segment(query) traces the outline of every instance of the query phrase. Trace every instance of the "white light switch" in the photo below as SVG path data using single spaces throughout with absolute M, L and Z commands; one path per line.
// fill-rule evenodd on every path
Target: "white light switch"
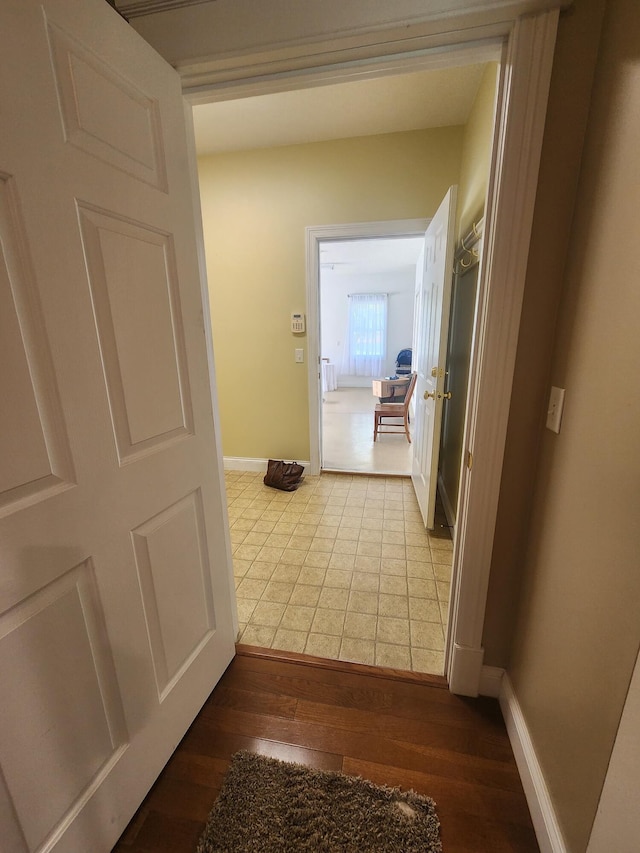
M 559 433 L 560 429 L 565 393 L 565 389 L 551 387 L 546 423 L 546 427 L 555 433 Z
M 296 348 L 295 351 L 295 362 L 298 363 L 303 363 L 304 361 L 304 352 L 303 348 Z

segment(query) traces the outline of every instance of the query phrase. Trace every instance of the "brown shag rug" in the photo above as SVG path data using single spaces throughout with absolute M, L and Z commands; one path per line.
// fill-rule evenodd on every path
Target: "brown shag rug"
M 247 752 L 239 752 L 234 756 L 219 796 L 209 816 L 206 828 L 197 848 L 197 853 L 334 853 L 340 851 L 387 853 L 440 853 L 439 824 L 433 800 L 415 793 L 375 785 L 368 781 L 336 772 L 319 771 Z

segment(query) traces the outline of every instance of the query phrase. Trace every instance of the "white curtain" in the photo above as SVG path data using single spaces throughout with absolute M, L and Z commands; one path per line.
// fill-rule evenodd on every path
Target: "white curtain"
M 387 324 L 387 294 L 379 293 L 362 293 L 349 295 L 349 327 L 345 371 L 348 375 L 357 376 L 377 377 L 381 375 L 384 365 L 386 354 Z

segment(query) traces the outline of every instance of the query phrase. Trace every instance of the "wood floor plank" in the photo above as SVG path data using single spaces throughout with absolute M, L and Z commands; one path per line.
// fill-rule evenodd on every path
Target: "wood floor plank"
M 382 784 L 417 790 L 436 799 L 445 853 L 536 853 L 538 849 L 526 802 L 498 705 L 494 700 L 462 699 L 435 685 L 371 674 L 367 668 L 356 670 L 316 666 L 309 662 L 237 655 L 114 849 L 119 853 L 193 853 L 209 811 L 219 791 L 233 753 L 243 749 L 321 769 L 342 770 Z
M 340 727 L 312 722 L 288 721 L 262 718 L 242 712 L 233 714 L 224 708 L 215 719 L 203 720 L 198 733 L 199 741 L 197 748 L 205 751 L 222 736 L 235 735 L 259 729 L 272 741 L 298 746 L 304 742 L 319 751 L 348 756 L 365 760 L 370 759 L 374 750 L 377 762 L 404 767 L 412 770 L 436 773 L 507 790 L 522 790 L 516 768 L 510 763 L 463 752 L 459 749 L 452 751 L 446 747 L 433 748 L 378 734 L 372 740 L 372 733 L 366 729 Z
M 505 761 L 509 761 L 511 757 L 510 745 L 493 732 L 487 733 L 468 728 L 462 728 L 442 722 L 410 720 L 390 714 L 384 714 L 357 709 L 337 707 L 329 707 L 325 704 L 302 701 L 298 705 L 295 720 L 329 726 L 353 732 L 361 732 L 373 737 L 383 736 L 400 741 L 435 747 L 445 747 L 452 751 Z
M 342 754 L 284 741 L 242 734 L 235 731 L 229 731 L 211 724 L 202 719 L 199 726 L 186 735 L 180 748 L 186 752 L 205 756 L 230 759 L 232 755 L 239 751 L 244 750 L 283 760 L 291 761 L 321 770 L 340 770 L 342 766 Z
M 506 822 L 519 825 L 528 823 L 529 813 L 518 792 L 508 791 L 493 788 L 489 791 L 483 786 L 426 772 L 418 772 L 375 762 L 358 760 L 345 757 L 343 765 L 345 773 L 365 777 L 378 784 L 384 784 L 394 787 L 411 788 L 417 792 L 432 797 L 440 806 L 441 819 L 449 814 L 458 817 L 462 814 L 472 814 L 479 817 L 485 816 L 489 819 L 502 818 Z
M 244 685 L 244 689 L 318 702 L 350 708 L 366 709 L 370 711 L 385 712 L 410 719 L 466 725 L 472 718 L 476 726 L 483 726 L 490 730 L 495 726 L 501 728 L 502 720 L 497 714 L 493 703 L 488 707 L 482 700 L 472 709 L 461 697 L 455 697 L 455 701 L 431 701 L 431 694 L 441 695 L 439 691 L 434 691 L 426 698 L 423 691 L 415 695 L 398 693 L 393 686 L 380 679 L 376 679 L 374 684 L 369 683 L 344 685 L 310 679 L 300 675 L 264 673 L 233 669 L 229 673 L 227 684 L 233 686 Z
M 178 783 L 187 783 L 192 782 L 215 791 L 220 789 L 229 766 L 229 757 L 219 758 L 190 752 L 185 749 L 179 749 L 165 768 L 164 775 Z
M 148 814 L 144 823 L 137 835 L 134 843 L 129 846 L 120 846 L 120 842 L 115 846 L 114 851 L 128 851 L 128 853 L 193 853 L 204 827 L 204 822 L 177 818 L 152 809 Z
M 370 710 L 388 710 L 422 720 L 431 708 L 444 709 L 450 714 L 449 722 L 460 720 L 467 723 L 472 721 L 475 728 L 486 724 L 489 728 L 495 725 L 502 731 L 503 722 L 498 703 L 494 700 L 483 697 L 473 699 L 453 695 L 448 690 L 428 689 L 423 685 L 395 681 L 389 678 L 373 677 L 361 673 L 334 672 L 323 669 L 317 670 L 271 659 L 264 661 L 245 656 L 237 655 L 226 674 L 232 684 L 236 678 L 258 690 L 270 690 L 303 699 L 326 698 L 330 704 L 343 704 L 348 707 L 366 707 Z
M 236 687 L 232 679 L 227 679 L 214 693 L 206 704 L 205 709 L 217 707 L 227 707 L 291 719 L 294 717 L 297 705 L 297 698 L 274 691 L 256 690 L 252 684 L 240 687 L 241 682 L 236 681 Z
M 161 812 L 166 816 L 195 821 L 205 821 L 215 798 L 215 789 L 208 785 L 202 785 L 191 780 L 175 778 L 171 773 L 165 772 L 154 789 L 154 810 Z

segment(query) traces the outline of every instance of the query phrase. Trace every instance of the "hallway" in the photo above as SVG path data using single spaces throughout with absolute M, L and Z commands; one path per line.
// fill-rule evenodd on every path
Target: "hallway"
M 403 670 L 442 674 L 444 666 L 444 647 L 449 599 L 452 547 L 448 529 L 437 527 L 439 534 L 425 532 L 409 477 L 373 477 L 329 473 L 306 478 L 295 493 L 280 492 L 262 485 L 263 473 L 226 471 L 226 481 L 240 626 L 239 643 Z
M 374 783 L 408 788 L 435 798 L 445 853 L 538 853 L 538 847 L 514 758 L 497 701 L 484 698 L 471 700 L 451 694 L 439 678 L 415 683 L 401 677 L 382 677 L 373 670 L 359 671 L 345 663 L 326 668 L 313 661 L 297 662 L 258 658 L 246 651 L 239 651 L 114 849 L 119 853 L 192 853 L 220 788 L 232 754 L 242 749 L 320 769 L 337 770 L 371 779 Z

